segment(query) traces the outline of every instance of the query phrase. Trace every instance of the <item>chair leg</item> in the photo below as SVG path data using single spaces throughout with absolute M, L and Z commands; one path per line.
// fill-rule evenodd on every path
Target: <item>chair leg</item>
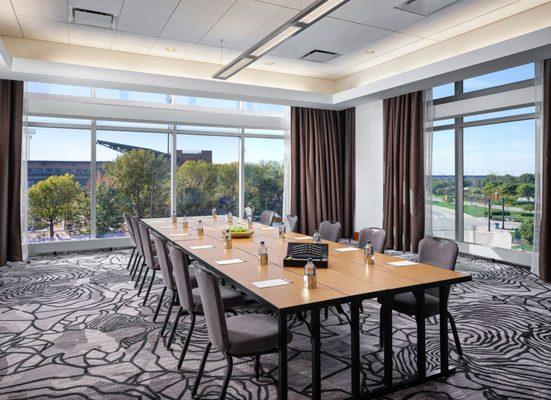
M 154 280 L 156 272 L 156 270 L 153 270 L 152 276 L 150 280 L 146 294 L 143 302 L 143 306 L 145 306 L 151 290 Z
M 452 331 L 457 351 L 460 356 L 464 355 L 463 354 L 461 345 L 456 326 L 454 319 L 449 311 L 448 311 L 447 315 Z
M 156 322 L 156 320 L 160 311 L 167 288 L 168 287 L 164 286 L 159 298 L 157 307 L 154 315 L 153 322 Z
M 129 272 L 131 280 L 133 280 L 135 276 L 140 257 L 138 253 L 135 254 L 134 260 Z
M 224 400 L 226 396 L 227 389 L 231 378 L 233 367 L 233 359 L 230 355 L 226 355 L 227 361 L 227 370 L 222 389 L 222 391 L 220 394 L 219 400 Z
M 255 379 L 258 380 L 259 380 L 260 374 L 260 355 L 255 355 L 254 363 L 254 367 Z
M 178 369 L 180 369 L 185 359 L 185 358 L 190 342 L 194 329 L 196 318 L 195 314 L 192 311 L 191 316 L 191 320 L 189 329 L 182 351 L 179 361 L 178 365 Z
M 381 349 L 384 347 L 384 317 L 383 308 L 381 304 L 380 311 L 380 322 L 379 324 L 380 328 L 379 341 L 379 345 Z
M 140 296 L 144 286 L 148 273 L 150 268 L 147 266 L 146 265 L 146 269 L 141 282 L 138 292 L 138 296 Z
M 173 292 L 170 304 L 166 315 L 165 320 L 161 329 L 161 333 L 160 331 L 161 336 L 164 336 L 164 333 L 167 327 L 171 314 L 174 303 L 175 303 L 176 291 L 173 291 Z
M 200 383 L 204 370 L 205 365 L 212 345 L 210 341 L 209 341 L 205 349 L 203 357 L 201 363 L 197 372 L 197 374 L 194 385 L 192 391 L 192 397 L 195 397 L 197 393 L 198 387 Z
M 139 270 L 135 283 L 134 288 L 137 288 L 138 284 L 140 280 L 140 278 L 146 264 L 145 265 L 145 261 L 142 260 L 141 267 L 140 266 Z
M 327 320 L 329 315 L 329 309 L 330 308 L 326 307 L 324 309 L 324 319 Z
M 178 325 L 179 321 L 180 318 L 183 313 L 183 311 L 181 307 L 178 310 L 175 321 L 174 321 L 169 338 L 168 342 L 167 343 L 167 349 L 169 350 L 171 349 L 171 345 L 173 341 Z
M 130 256 L 128 262 L 126 269 L 128 270 L 130 267 L 135 254 L 136 248 L 133 248 Z

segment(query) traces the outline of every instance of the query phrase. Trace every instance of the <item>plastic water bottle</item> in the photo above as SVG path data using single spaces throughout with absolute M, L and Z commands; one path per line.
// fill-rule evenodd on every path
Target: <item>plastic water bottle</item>
M 176 226 L 177 224 L 177 216 L 176 212 L 172 212 L 171 217 L 171 221 L 173 226 Z
M 367 241 L 366 245 L 364 249 L 364 262 L 368 265 L 374 265 L 375 263 L 375 259 L 374 250 L 371 241 Z
M 317 230 L 314 232 L 313 239 L 315 243 L 320 243 L 321 241 L 321 236 L 318 230 Z
M 203 236 L 204 232 L 204 228 L 203 225 L 202 220 L 199 220 L 197 224 L 197 232 L 198 236 Z
M 286 237 L 286 229 L 284 225 L 280 225 L 279 228 L 279 238 L 281 239 L 285 239 Z
M 226 229 L 225 234 L 225 242 L 224 247 L 227 251 L 228 250 L 232 248 L 232 236 L 231 231 L 230 229 Z
M 212 211 L 212 219 L 215 221 L 217 218 L 217 212 L 216 208 L 213 208 Z
M 251 215 L 250 214 L 247 218 L 247 223 L 248 229 L 253 229 L 253 220 Z
M 304 287 L 308 289 L 313 289 L 317 288 L 317 278 L 316 267 L 311 258 L 309 258 L 304 268 Z
M 228 225 L 232 225 L 233 223 L 233 217 L 231 212 L 230 210 L 227 214 L 227 221 Z
M 264 241 L 261 241 L 258 250 L 258 255 L 259 261 L 261 265 L 267 265 L 268 263 L 268 255 L 267 248 Z
M 183 230 L 188 230 L 189 226 L 189 224 L 187 216 L 184 215 L 182 219 L 182 226 Z

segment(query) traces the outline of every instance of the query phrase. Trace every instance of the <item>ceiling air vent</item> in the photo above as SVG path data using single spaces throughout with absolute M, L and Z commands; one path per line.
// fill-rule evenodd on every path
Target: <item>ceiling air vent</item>
M 313 62 L 324 63 L 340 55 L 340 54 L 334 52 L 319 50 L 314 50 L 300 57 L 301 60 L 311 61 Z
M 394 7 L 396 9 L 424 16 L 428 16 L 450 5 L 459 1 L 460 0 L 408 0 L 401 5 Z
M 78 8 L 72 8 L 73 23 L 78 24 L 92 26 L 96 27 L 112 29 L 113 25 L 114 18 L 113 14 L 105 13 L 86 9 Z

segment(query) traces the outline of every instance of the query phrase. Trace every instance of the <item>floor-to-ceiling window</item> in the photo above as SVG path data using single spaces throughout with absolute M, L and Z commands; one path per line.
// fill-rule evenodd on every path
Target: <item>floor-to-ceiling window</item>
M 285 107 L 278 105 L 97 88 L 30 82 L 27 86 L 29 102 L 28 125 L 28 195 L 29 217 L 27 243 L 71 241 L 82 239 L 112 239 L 126 236 L 122 215 L 126 213 L 145 218 L 169 216 L 172 208 L 180 215 L 209 214 L 215 206 L 220 214 L 230 211 L 237 216 L 247 206 L 255 209 L 257 215 L 265 209 L 272 209 L 282 215 L 283 191 L 283 133 L 286 128 Z M 175 124 L 173 115 L 164 122 L 162 113 L 171 109 L 180 110 L 177 115 L 183 115 L 181 122 Z M 65 102 L 82 102 L 82 107 L 66 109 L 57 104 Z M 85 118 L 81 110 L 91 105 L 102 105 Z M 249 121 L 254 121 L 255 128 L 246 125 Z M 46 102 L 52 100 L 57 109 Z M 109 105 L 117 108 L 112 113 Z M 234 126 L 227 124 L 228 117 Z
M 445 85 L 433 89 L 434 106 L 433 114 L 437 118 L 432 122 L 431 159 L 431 170 L 432 185 L 431 202 L 432 229 L 435 236 L 452 239 L 468 244 L 475 244 L 491 249 L 530 253 L 533 249 L 536 157 L 536 116 L 534 83 L 535 73 L 535 64 L 527 64 Z

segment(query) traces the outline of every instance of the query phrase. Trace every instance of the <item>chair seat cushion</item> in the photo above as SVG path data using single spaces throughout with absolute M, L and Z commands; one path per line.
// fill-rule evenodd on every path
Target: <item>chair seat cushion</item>
M 406 293 L 402 293 L 394 296 L 393 305 L 393 310 L 410 315 L 415 315 L 416 311 L 416 305 L 417 303 L 415 295 L 411 291 Z M 439 298 L 425 293 L 425 317 L 429 317 L 435 315 L 439 313 Z M 379 303 L 383 303 L 381 299 L 378 299 Z
M 226 319 L 227 328 L 229 343 L 229 353 L 236 356 L 269 351 L 278 347 L 278 323 L 276 319 L 266 314 L 241 314 L 243 315 L 232 316 Z M 292 340 L 292 334 L 288 332 L 288 341 Z
M 220 285 L 220 293 L 225 310 L 226 309 L 242 306 L 245 304 L 245 300 L 242 294 L 232 288 L 225 286 Z M 203 314 L 202 304 L 199 289 L 197 286 L 196 288 L 192 289 L 192 294 L 194 305 L 194 312 Z

